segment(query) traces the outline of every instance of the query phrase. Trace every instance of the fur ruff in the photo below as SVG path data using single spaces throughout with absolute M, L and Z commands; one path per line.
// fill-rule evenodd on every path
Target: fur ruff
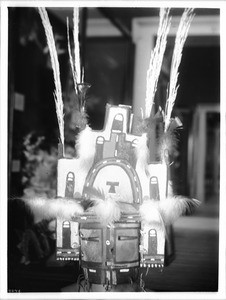
M 67 220 L 71 220 L 74 216 L 82 214 L 84 210 L 82 206 L 74 200 L 63 199 L 59 198 L 58 199 L 36 198 L 33 198 L 29 199 L 24 199 L 25 204 L 29 207 L 34 216 L 34 222 L 37 223 L 44 219 L 49 220 L 56 218 L 61 219 Z

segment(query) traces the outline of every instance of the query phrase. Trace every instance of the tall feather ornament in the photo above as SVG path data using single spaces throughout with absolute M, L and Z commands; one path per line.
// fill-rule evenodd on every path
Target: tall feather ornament
M 74 86 L 76 93 L 77 95 L 77 81 L 75 68 L 73 60 L 71 48 L 70 44 L 70 40 L 69 25 L 69 20 L 67 17 L 67 34 L 68 46 L 68 50 L 70 63 L 72 74 Z
M 85 107 L 86 93 L 90 85 L 84 83 L 84 67 L 81 71 L 80 53 L 79 38 L 79 8 L 75 7 L 73 10 L 73 29 L 74 51 L 74 55 L 72 55 L 71 47 L 70 44 L 69 21 L 67 17 L 67 29 L 68 49 L 69 57 L 71 68 L 76 96 L 76 108 L 74 112 L 74 122 L 76 127 L 82 130 L 86 127 L 87 123 L 87 116 Z
M 168 8 L 160 8 L 160 18 L 158 31 L 157 36 L 156 44 L 154 50 L 151 52 L 151 56 L 149 66 L 147 73 L 146 82 L 146 87 L 145 110 L 145 118 L 149 118 L 151 113 L 154 102 L 155 92 L 156 94 L 158 80 L 161 69 L 164 54 L 167 42 L 167 36 L 169 31 L 171 20 L 169 16 L 170 9 Z
M 178 71 L 182 56 L 182 52 L 188 33 L 190 26 L 194 16 L 193 11 L 195 9 L 188 8 L 186 9 L 185 9 L 181 18 L 178 30 L 176 36 L 175 43 L 172 60 L 171 67 L 170 77 L 169 90 L 168 98 L 166 102 L 165 114 L 164 121 L 165 124 L 164 129 L 165 133 L 168 129 L 170 124 L 172 111 L 174 106 L 177 94 L 178 87 L 177 83 L 179 74 Z
M 60 77 L 60 70 L 58 58 L 52 27 L 50 23 L 49 18 L 47 12 L 45 8 L 38 8 L 38 9 L 44 28 L 50 55 L 54 78 L 55 87 L 54 96 L 56 108 L 56 112 L 57 116 L 60 135 L 60 140 L 63 146 L 64 144 L 64 117 L 63 108 L 62 91 Z
M 75 66 L 74 68 L 75 70 L 77 83 L 81 83 L 81 72 L 80 55 L 79 38 L 79 9 L 78 7 L 74 7 L 73 12 L 73 22 L 74 26 L 73 30 L 74 46 L 74 62 Z
M 73 32 L 74 52 L 74 56 L 73 58 L 70 43 L 69 25 L 69 21 L 67 17 L 67 30 L 68 48 L 69 56 L 72 73 L 73 77 L 74 85 L 76 93 L 78 93 L 77 84 L 81 83 L 82 78 L 80 62 L 80 55 L 79 36 L 79 9 L 80 8 L 76 7 L 73 10 Z

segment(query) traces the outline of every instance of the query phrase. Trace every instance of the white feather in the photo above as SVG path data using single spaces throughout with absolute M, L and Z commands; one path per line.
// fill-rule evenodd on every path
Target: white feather
M 33 198 L 29 199 L 23 199 L 26 204 L 30 209 L 34 216 L 34 222 L 36 223 L 44 219 L 48 219 L 47 220 L 55 218 L 69 220 L 73 218 L 74 216 L 82 214 L 84 210 L 82 206 L 74 200 L 63 199 L 59 198 L 59 199 L 37 198 Z

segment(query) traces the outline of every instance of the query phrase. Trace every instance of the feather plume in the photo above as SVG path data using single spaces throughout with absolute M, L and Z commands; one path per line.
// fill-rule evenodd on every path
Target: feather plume
M 151 113 L 154 102 L 155 92 L 156 94 L 158 80 L 161 69 L 164 54 L 167 42 L 167 36 L 169 31 L 171 20 L 169 17 L 170 8 L 160 8 L 160 16 L 159 27 L 157 35 L 157 39 L 156 44 L 154 49 L 151 53 L 150 63 L 149 64 L 149 68 L 147 72 L 146 83 L 146 87 L 145 110 L 145 118 L 149 118 Z
M 182 51 L 187 37 L 191 22 L 192 22 L 194 16 L 193 11 L 193 9 L 185 9 L 180 21 L 180 22 L 176 37 L 171 66 L 169 89 L 169 91 L 168 98 L 166 102 L 165 115 L 165 126 L 164 130 L 167 131 L 170 123 L 170 120 L 173 108 L 175 103 L 178 87 L 177 83 L 179 74 L 178 71 L 182 56 Z
M 73 14 L 73 22 L 74 26 L 73 29 L 74 47 L 74 68 L 76 76 L 76 82 L 79 83 L 81 82 L 81 73 L 80 60 L 80 56 L 79 39 L 79 9 L 78 7 L 74 7 Z
M 71 200 L 58 198 L 59 199 L 52 199 L 42 198 L 36 197 L 38 198 L 24 199 L 23 200 L 25 203 L 30 209 L 34 216 L 35 222 L 36 223 L 44 219 L 50 220 L 51 219 L 55 218 L 69 220 L 73 218 L 74 216 L 79 215 L 83 213 L 83 208 L 79 203 L 72 199 Z
M 68 48 L 69 56 L 72 73 L 73 77 L 74 85 L 76 93 L 78 92 L 77 88 L 77 84 L 82 82 L 81 79 L 82 81 L 83 74 L 81 73 L 80 60 L 80 56 L 79 37 L 79 8 L 77 7 L 76 6 L 73 10 L 73 30 L 74 50 L 74 57 L 73 59 L 70 45 L 69 22 L 68 17 L 67 19 L 67 30 Z
M 168 225 L 173 223 L 181 216 L 185 214 L 191 214 L 195 208 L 199 206 L 201 202 L 195 199 L 194 199 L 181 196 L 174 196 L 167 198 L 163 201 L 159 201 L 159 211 L 163 219 L 165 224 Z
M 74 85 L 74 87 L 77 94 L 77 86 L 76 73 L 73 61 L 72 53 L 71 52 L 70 39 L 69 24 L 69 20 L 67 17 L 67 34 L 68 46 L 68 50 L 70 63 L 72 74 Z
M 73 28 L 74 50 L 74 57 L 72 56 L 70 44 L 69 24 L 69 20 L 67 18 L 67 33 L 68 45 L 69 59 L 71 67 L 72 74 L 76 96 L 77 108 L 76 113 L 76 117 L 74 121 L 75 127 L 79 128 L 80 130 L 84 130 L 87 124 L 87 116 L 85 108 L 86 98 L 86 93 L 90 85 L 84 82 L 84 68 L 81 69 L 80 57 L 79 36 L 79 8 L 75 7 L 73 11 Z
M 52 27 L 49 20 L 47 12 L 45 8 L 38 8 L 39 12 L 44 28 L 47 40 L 51 61 L 53 71 L 55 87 L 54 96 L 56 108 L 56 112 L 57 116 L 60 135 L 60 139 L 63 146 L 64 144 L 64 121 L 63 106 L 62 93 L 60 77 L 60 69 L 59 64 L 54 37 Z

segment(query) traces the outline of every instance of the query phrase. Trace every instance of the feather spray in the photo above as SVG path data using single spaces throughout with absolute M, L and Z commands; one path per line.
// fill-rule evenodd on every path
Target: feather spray
M 60 135 L 60 140 L 62 145 L 64 145 L 64 119 L 63 106 L 62 93 L 60 77 L 60 70 L 57 52 L 56 49 L 52 27 L 50 23 L 49 18 L 47 12 L 45 8 L 38 8 L 39 12 L 44 28 L 47 40 L 51 61 L 53 71 L 55 87 L 54 96 L 56 108 L 56 112 L 57 116 Z
M 177 83 L 179 74 L 178 71 L 182 56 L 182 51 L 187 37 L 191 22 L 192 22 L 194 16 L 193 11 L 193 9 L 189 8 L 185 9 L 181 18 L 178 30 L 176 36 L 175 43 L 172 60 L 171 67 L 170 78 L 169 89 L 168 98 L 166 102 L 165 112 L 165 116 L 164 120 L 165 124 L 164 130 L 165 132 L 167 131 L 170 124 L 172 111 L 175 103 L 178 87 Z
M 34 216 L 35 222 L 36 223 L 44 219 L 49 220 L 55 218 L 69 220 L 73 218 L 74 216 L 82 214 L 84 210 L 82 206 L 77 202 L 73 199 L 62 199 L 60 198 L 52 199 L 37 197 L 33 197 L 35 198 L 23 199 L 23 200 L 27 206 L 30 209 Z
M 164 54 L 167 42 L 167 36 L 169 31 L 171 20 L 169 16 L 170 9 L 168 8 L 160 8 L 160 18 L 156 44 L 154 49 L 151 53 L 150 63 L 149 64 L 149 68 L 147 72 L 146 83 L 146 87 L 145 110 L 145 118 L 149 118 L 151 113 L 154 102 L 155 92 L 156 94 L 158 80 L 161 69 Z

